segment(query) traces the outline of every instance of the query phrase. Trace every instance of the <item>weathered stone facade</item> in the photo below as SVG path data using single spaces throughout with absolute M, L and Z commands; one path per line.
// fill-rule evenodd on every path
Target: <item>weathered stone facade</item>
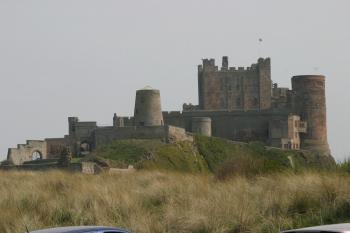
M 46 159 L 47 157 L 46 145 L 45 141 L 39 140 L 27 140 L 26 144 L 19 144 L 18 143 L 17 148 L 9 148 L 8 151 L 8 160 L 12 162 L 14 165 L 23 164 L 23 162 L 38 159 Z
M 228 58 L 223 56 L 223 65 L 220 70 L 215 64 L 215 59 L 204 59 L 203 64 L 198 66 L 198 80 L 199 102 L 199 109 L 204 110 L 259 110 L 270 109 L 271 103 L 271 76 L 270 59 L 259 59 L 257 64 L 254 64 L 247 68 L 243 67 L 228 67 Z
M 246 68 L 242 67 L 228 67 L 228 57 L 223 57 L 221 69 L 215 65 L 215 59 L 204 59 L 202 64 L 198 66 L 199 105 L 184 104 L 182 112 L 164 112 L 163 117 L 166 124 L 182 127 L 189 131 L 193 128 L 194 119 L 201 117 L 211 118 L 212 136 L 222 137 L 237 141 L 261 141 L 268 145 L 288 149 L 300 149 L 311 150 L 323 155 L 330 155 L 327 139 L 325 88 L 325 77 L 321 75 L 309 75 L 293 76 L 292 81 L 292 89 L 278 87 L 277 83 L 272 85 L 271 74 L 271 64 L 269 58 L 260 58 L 257 63 Z
M 160 139 L 167 142 L 176 141 L 189 141 L 194 140 L 190 133 L 194 133 L 225 138 L 236 141 L 260 141 L 270 146 L 295 150 L 304 149 L 314 151 L 321 155 L 330 156 L 327 137 L 325 90 L 325 76 L 313 75 L 293 76 L 292 81 L 292 89 L 278 87 L 277 83 L 272 85 L 271 74 L 271 63 L 269 58 L 260 58 L 257 63 L 247 68 L 239 67 L 229 67 L 228 57 L 223 57 L 221 68 L 216 67 L 214 59 L 204 59 L 202 64 L 198 66 L 198 85 L 199 105 L 183 104 L 183 111 L 162 112 L 160 94 L 159 90 L 148 88 L 136 91 L 134 116 L 130 117 L 113 116 L 113 125 L 108 127 L 99 127 L 96 122 L 82 122 L 76 117 L 68 117 L 68 134 L 64 138 L 48 139 L 41 141 L 28 141 L 26 145 L 20 145 L 15 149 L 9 149 L 8 158 L 16 164 L 20 164 L 27 160 L 31 160 L 34 152 L 39 151 L 41 158 L 57 158 L 64 148 L 73 155 L 84 155 L 115 140 L 128 139 Z

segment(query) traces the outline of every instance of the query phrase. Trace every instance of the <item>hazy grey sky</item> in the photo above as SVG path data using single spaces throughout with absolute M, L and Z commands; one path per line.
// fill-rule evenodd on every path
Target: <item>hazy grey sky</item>
M 272 79 L 283 86 L 290 87 L 290 76 L 301 74 L 321 73 L 327 76 L 328 136 L 332 152 L 336 159 L 341 160 L 350 154 L 350 144 L 348 140 L 350 131 L 350 67 L 350 29 L 350 0 L 202 0 L 124 0 L 0 0 L 0 104 L 1 108 L 0 127 L 0 157 L 5 158 L 8 147 L 15 147 L 17 143 L 24 143 L 26 139 L 42 139 L 46 137 L 60 137 L 67 133 L 67 116 L 77 116 L 82 120 L 96 120 L 101 124 L 111 124 L 114 111 L 121 115 L 132 115 L 135 90 L 150 85 L 161 90 L 163 110 L 180 110 L 183 102 L 197 103 L 197 66 L 205 56 L 216 58 L 219 64 L 222 55 L 230 56 L 230 66 L 248 66 L 260 56 L 272 58 Z M 260 36 L 264 40 L 260 50 L 258 42 Z

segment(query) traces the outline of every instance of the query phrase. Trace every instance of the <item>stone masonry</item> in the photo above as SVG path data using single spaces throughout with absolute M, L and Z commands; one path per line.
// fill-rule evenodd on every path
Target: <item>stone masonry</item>
M 46 139 L 42 141 L 34 140 L 28 140 L 26 144 L 22 144 L 8 150 L 8 159 L 18 166 L 29 160 L 37 159 L 58 158 L 64 151 L 74 155 L 85 155 L 115 140 L 128 139 L 159 139 L 165 142 L 180 141 L 193 141 L 192 133 L 225 138 L 235 141 L 247 142 L 252 141 L 260 141 L 270 146 L 295 150 L 301 149 L 314 151 L 320 155 L 331 156 L 327 140 L 325 88 L 325 77 L 321 75 L 301 75 L 292 77 L 292 89 L 281 87 L 271 81 L 271 58 L 259 58 L 257 62 L 248 67 L 229 67 L 228 57 L 224 56 L 221 67 L 215 66 L 215 59 L 203 59 L 202 64 L 198 66 L 198 105 L 184 104 L 182 111 L 162 112 L 160 92 L 149 87 L 136 91 L 134 117 L 124 117 L 113 114 L 113 125 L 106 127 L 99 127 L 95 121 L 82 122 L 76 117 L 68 117 L 68 134 L 61 138 Z

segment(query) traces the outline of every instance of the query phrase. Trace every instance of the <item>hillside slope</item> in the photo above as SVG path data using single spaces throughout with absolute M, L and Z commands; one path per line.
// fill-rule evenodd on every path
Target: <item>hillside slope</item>
M 228 173 L 251 174 L 258 174 L 289 169 L 299 169 L 307 167 L 318 168 L 328 168 L 333 166 L 334 162 L 332 158 L 318 156 L 309 152 L 297 151 L 289 151 L 265 147 L 259 143 L 240 143 L 213 137 L 195 136 L 194 143 L 187 142 L 165 143 L 159 140 L 119 140 L 96 151 L 92 157 L 104 159 L 111 167 L 126 167 L 131 164 L 138 169 L 147 169 L 170 170 L 192 172 L 212 172 L 216 173 L 220 176 L 224 176 Z

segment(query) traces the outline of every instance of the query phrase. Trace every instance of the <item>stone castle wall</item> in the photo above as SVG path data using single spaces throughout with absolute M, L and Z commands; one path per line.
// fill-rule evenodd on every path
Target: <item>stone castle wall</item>
M 242 67 L 235 68 L 233 67 L 226 67 L 228 62 L 227 57 L 224 57 L 223 67 L 219 70 L 215 63 L 215 59 L 204 59 L 203 64 L 198 66 L 198 79 L 199 101 L 199 109 L 204 110 L 260 110 L 269 109 L 271 106 L 271 76 L 270 59 L 259 59 L 258 63 L 246 68 Z
M 27 140 L 26 144 L 21 144 L 17 145 L 17 148 L 9 148 L 7 158 L 11 162 L 16 165 L 20 165 L 24 163 L 23 162 L 32 160 L 32 156 L 34 152 L 38 152 L 41 156 L 42 160 L 47 158 L 47 152 L 46 145 L 45 141 L 39 140 Z
M 47 138 L 46 140 L 45 138 L 47 159 L 52 159 L 59 158 L 59 156 L 63 154 L 68 152 L 67 150 L 68 142 L 66 138 Z
M 174 112 L 163 112 L 163 117 L 166 124 L 173 125 L 179 127 L 185 128 L 187 131 L 192 132 L 193 119 L 200 117 L 206 117 L 211 119 L 211 126 L 212 136 L 225 138 L 236 141 L 261 141 L 268 144 L 269 136 L 269 121 L 275 116 L 279 116 L 285 119 L 288 119 L 288 112 L 280 112 L 278 113 L 266 110 L 261 112 L 253 111 L 203 111 Z
M 193 137 L 186 133 L 185 129 L 167 125 L 168 126 L 129 127 L 103 127 L 96 129 L 93 135 L 93 140 L 94 144 L 92 148 L 97 149 L 114 141 L 114 140 L 137 139 L 158 139 L 166 141 L 164 142 L 175 141 L 193 141 Z

